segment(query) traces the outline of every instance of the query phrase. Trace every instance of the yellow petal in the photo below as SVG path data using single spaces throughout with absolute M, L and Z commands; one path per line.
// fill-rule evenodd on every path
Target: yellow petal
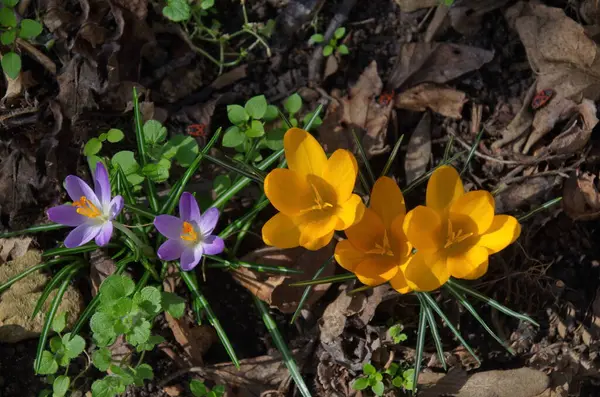
M 464 194 L 464 188 L 458 172 L 452 166 L 441 166 L 434 171 L 428 182 L 426 193 L 426 206 L 431 208 L 441 213 L 445 211 L 452 202 Z
M 464 277 L 464 279 L 473 280 L 477 279 L 481 277 L 486 273 L 488 269 L 489 261 L 486 261 L 479 266 L 471 273 Z
M 392 223 L 388 231 L 388 236 L 390 245 L 395 255 L 400 258 L 402 262 L 409 256 L 412 250 L 412 247 L 403 231 L 403 226 L 404 216 L 397 216 Z
M 270 172 L 264 180 L 264 190 L 267 197 L 275 208 L 279 211 L 291 217 L 297 215 L 302 211 L 314 205 L 314 194 L 312 189 L 306 179 L 295 172 L 288 169 L 277 168 Z
M 354 247 L 349 240 L 343 240 L 338 242 L 336 246 L 334 255 L 337 262 L 340 266 L 349 271 L 353 272 L 358 264 L 365 258 L 365 254 Z
M 308 132 L 298 128 L 291 128 L 284 134 L 284 144 L 285 154 L 289 169 L 303 175 L 313 174 L 321 177 L 327 163 L 327 158 L 323 149 L 317 140 Z
M 346 235 L 354 247 L 364 252 L 366 252 L 376 248 L 376 245 L 380 245 L 383 243 L 385 230 L 384 226 L 381 220 L 373 210 L 369 208 L 366 208 L 360 221 L 344 231 Z
M 443 247 L 445 243 L 444 239 L 445 235 L 442 232 L 442 222 L 438 213 L 429 207 L 421 206 L 417 206 L 406 215 L 403 225 L 404 232 L 410 243 L 418 250 L 422 250 L 435 251 Z
M 405 201 L 402 193 L 400 189 L 393 179 L 384 176 L 379 178 L 376 182 L 371 193 L 370 206 L 380 217 L 387 228 L 389 228 L 394 220 L 398 216 L 404 216 L 406 212 L 405 207 Z
M 337 207 L 336 211 L 336 215 L 338 219 L 335 229 L 338 230 L 345 230 L 355 224 L 361 220 L 364 214 L 366 208 L 360 196 L 353 194 L 346 202 L 342 203 Z
M 358 170 L 357 161 L 352 153 L 343 149 L 337 149 L 328 160 L 322 176 L 333 188 L 336 192 L 338 201 L 343 202 L 347 201 L 350 197 L 354 188 Z
M 494 217 L 491 227 L 480 238 L 478 245 L 481 245 L 485 247 L 492 253 L 496 253 L 502 250 L 515 241 L 520 235 L 521 231 L 521 227 L 517 219 L 512 216 L 504 215 L 498 215 Z
M 328 244 L 331 239 L 338 218 L 334 215 L 333 210 L 312 210 L 294 218 L 294 222 L 300 231 L 300 245 L 308 249 L 313 250 L 319 249 Z M 329 238 L 324 238 L 329 235 Z
M 395 289 L 398 293 L 405 294 L 413 290 L 411 288 L 408 284 L 403 271 L 400 269 L 396 275 L 390 280 L 390 284 L 394 290 Z
M 489 252 L 485 247 L 476 245 L 458 254 L 455 253 L 447 258 L 448 270 L 453 277 L 460 278 L 466 278 L 473 273 L 479 268 L 484 265 L 487 270 L 487 267 Z
M 452 223 L 453 232 L 460 230 L 476 235 L 480 235 L 486 232 L 490 227 L 494 219 L 495 203 L 492 195 L 486 191 L 480 190 L 467 193 L 455 200 L 450 207 L 450 219 Z
M 291 218 L 281 213 L 278 213 L 265 223 L 262 229 L 262 237 L 264 242 L 268 245 L 283 249 L 288 248 L 299 247 L 300 231 Z
M 367 255 L 356 267 L 354 271 L 357 277 L 363 284 L 371 286 L 376 286 L 389 281 L 399 272 L 399 267 L 397 262 L 392 257 L 381 255 Z
M 331 232 L 322 236 L 321 237 L 312 239 L 305 241 L 305 243 L 300 245 L 302 246 L 306 249 L 314 251 L 318 250 L 324 247 L 329 244 L 334 235 L 334 231 L 332 230 Z
M 443 251 L 431 252 L 418 251 L 413 255 L 411 259 L 407 264 L 404 273 L 408 286 L 416 291 L 432 291 L 438 288 L 447 282 L 450 276 L 446 263 L 446 257 L 442 255 Z

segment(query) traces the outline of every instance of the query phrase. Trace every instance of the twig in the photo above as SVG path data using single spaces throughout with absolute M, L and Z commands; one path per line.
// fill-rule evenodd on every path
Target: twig
M 350 12 L 358 0 L 345 0 L 342 4 L 339 9 L 331 20 L 325 33 L 323 43 L 328 43 L 333 36 L 337 28 L 341 26 L 347 19 Z M 321 46 L 317 46 L 314 51 L 308 66 L 309 72 L 309 81 L 315 83 L 320 81 L 322 77 L 322 63 L 323 59 L 322 48 Z

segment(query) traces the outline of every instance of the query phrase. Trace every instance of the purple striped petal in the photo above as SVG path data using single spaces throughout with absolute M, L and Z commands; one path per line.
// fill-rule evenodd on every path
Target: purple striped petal
M 74 248 L 82 245 L 92 240 L 100 232 L 102 228 L 102 224 L 98 225 L 92 225 L 84 223 L 78 226 L 73 230 L 69 233 L 64 242 L 66 248 Z
M 181 240 L 182 239 L 169 239 L 158 248 L 157 254 L 160 259 L 166 261 L 171 261 L 180 258 L 185 247 Z
M 223 239 L 215 235 L 211 235 L 206 237 L 203 243 L 204 254 L 209 255 L 215 255 L 219 254 L 223 251 L 225 247 Z
M 113 226 L 112 222 L 105 222 L 100 231 L 95 238 L 95 241 L 98 246 L 105 246 L 109 242 L 112 235 L 113 230 Z
M 77 212 L 77 208 L 69 204 L 65 204 L 48 209 L 47 214 L 48 218 L 53 222 L 61 224 L 68 226 L 78 226 L 84 223 L 88 218 L 78 213 Z
M 124 200 L 122 196 L 118 195 L 113 198 L 110 202 L 109 211 L 109 219 L 111 220 L 115 218 L 120 213 L 123 208 L 124 204 Z
M 203 213 L 199 222 L 198 221 L 198 226 L 203 235 L 206 236 L 210 235 L 214 230 L 219 219 L 219 209 L 212 207 L 208 209 Z
M 203 251 L 202 245 L 198 245 L 194 247 L 185 248 L 182 253 L 180 261 L 180 265 L 183 271 L 187 271 L 191 270 L 196 267 L 202 257 Z
M 182 232 L 183 222 L 181 219 L 174 216 L 168 215 L 160 215 L 155 218 L 154 223 L 155 226 L 160 233 L 169 239 L 179 239 Z
M 103 207 L 107 205 L 111 199 L 111 188 L 108 173 L 103 163 L 99 161 L 96 165 L 94 176 L 94 191 L 100 202 Z
M 196 200 L 192 194 L 187 192 L 183 192 L 180 198 L 179 205 L 179 213 L 182 220 L 187 221 L 193 221 L 200 224 L 201 216 L 199 207 Z
M 96 195 L 89 185 L 84 182 L 83 180 L 78 177 L 73 175 L 68 175 L 65 180 L 65 186 L 66 190 L 72 201 L 78 201 L 83 196 L 87 198 L 93 204 L 99 209 L 102 208 L 98 199 Z

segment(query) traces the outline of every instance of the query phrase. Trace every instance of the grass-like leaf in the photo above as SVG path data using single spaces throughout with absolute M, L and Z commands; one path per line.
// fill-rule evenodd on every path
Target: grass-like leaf
M 421 295 L 426 302 L 438 315 L 445 322 L 447 326 L 454 334 L 460 342 L 465 348 L 474 358 L 478 364 L 481 364 L 480 360 L 474 352 L 473 350 L 460 333 L 450 321 L 434 299 L 433 299 L 429 293 L 419 292 L 417 294 Z
M 401 190 L 405 195 L 416 188 L 418 186 L 425 181 L 428 180 L 432 173 L 438 168 L 444 165 L 450 164 L 459 158 L 464 155 L 464 151 L 461 151 L 446 161 L 441 162 L 440 164 L 418 178 L 405 188 Z
M 75 273 L 83 266 L 83 262 L 76 260 L 76 262 L 66 266 L 59 270 L 46 285 L 44 289 L 37 302 L 32 314 L 32 317 L 35 317 L 39 312 L 49 296 L 54 289 L 66 279 L 70 280 Z
M 219 235 L 222 239 L 226 239 L 233 235 L 252 219 L 256 217 L 256 215 L 270 204 L 269 200 L 265 198 L 256 203 L 252 209 L 241 217 L 235 220 L 224 229 Z
M 278 106 L 277 108 L 279 116 L 282 120 L 288 129 L 294 128 L 292 124 L 285 114 L 284 114 Z
M 431 309 L 429 306 L 420 295 L 417 295 L 422 306 L 425 310 L 425 315 L 427 319 L 427 322 L 431 331 L 434 342 L 438 356 L 444 370 L 447 370 L 447 367 L 445 358 L 441 339 L 438 330 L 436 322 Z
M 141 216 L 150 220 L 153 220 L 157 215 L 152 212 L 149 211 L 129 204 L 125 204 L 124 207 L 131 212 L 136 215 Z
M 413 387 L 412 394 L 416 395 L 418 387 L 418 381 L 422 359 L 424 347 L 426 331 L 426 321 L 425 305 L 421 301 L 420 309 L 418 326 L 417 333 L 417 341 L 415 353 L 415 361 L 413 379 Z
M 133 91 L 134 119 L 135 129 L 138 152 L 141 167 L 144 167 L 148 161 L 148 156 L 146 152 L 146 146 L 143 131 L 143 126 L 140 109 L 139 108 L 139 100 L 136 89 L 134 86 Z M 157 192 L 154 184 L 150 178 L 145 178 L 148 200 L 153 211 L 158 212 L 160 208 L 159 205 Z
M 310 130 L 313 124 L 317 118 L 318 118 L 322 111 L 324 106 L 321 102 L 317 107 L 308 121 L 303 127 L 303 129 L 307 131 Z
M 381 176 L 387 176 L 396 157 L 399 152 L 400 147 L 404 137 L 404 135 L 401 135 L 395 144 L 392 150 L 380 175 Z
M 453 279 L 451 279 L 446 283 L 465 293 L 474 297 L 475 298 L 480 300 L 491 306 L 499 311 L 503 312 L 503 313 L 534 325 L 539 327 L 538 323 L 528 316 L 514 311 L 502 305 L 497 301 L 475 291 L 465 286 Z
M 50 267 L 56 264 L 72 261 L 78 259 L 75 257 L 59 257 L 39 264 L 34 266 L 30 267 L 22 272 L 12 277 L 0 286 L 0 294 L 3 292 L 16 282 L 24 278 L 30 274 L 39 270 L 45 269 Z
M 71 255 L 89 252 L 93 251 L 99 248 L 95 243 L 91 242 L 89 243 L 78 247 L 72 248 L 59 248 L 51 249 L 46 251 L 42 254 L 42 258 L 47 258 L 55 256 Z M 109 244 L 103 248 L 118 248 L 119 246 L 113 243 L 109 243 Z
M 208 160 L 221 167 L 227 170 L 252 180 L 258 183 L 262 184 L 265 178 L 257 172 L 253 173 L 241 168 L 234 164 L 231 164 L 225 161 L 209 155 L 210 154 L 204 154 L 204 157 Z
M 218 263 L 207 264 L 206 267 L 209 268 L 245 268 L 253 270 L 259 272 L 274 273 L 279 274 L 302 274 L 304 271 L 293 269 L 288 268 L 281 266 L 269 266 L 252 263 L 245 262 L 241 261 L 232 261 L 216 256 L 210 255 L 206 255 L 206 258 L 218 262 Z
M 448 142 L 445 148 L 443 159 L 444 163 L 450 156 L 450 155 L 453 145 L 454 139 L 454 135 L 450 135 Z
M 265 304 L 259 299 L 256 296 L 252 295 L 254 302 L 262 317 L 263 321 L 273 340 L 276 346 L 282 355 L 285 363 L 300 393 L 304 397 L 311 397 L 310 391 L 304 381 L 296 363 L 284 339 L 279 331 L 275 322 L 271 316 Z
M 239 361 L 233 347 L 227 335 L 205 297 L 200 290 L 196 281 L 190 272 L 184 272 L 186 271 L 180 273 L 181 277 L 184 281 L 202 309 L 204 310 L 210 323 L 216 331 L 219 338 L 230 358 L 238 370 L 239 368 Z
M 371 188 L 375 183 L 375 175 L 372 170 L 370 164 L 363 146 L 354 128 L 351 128 L 351 132 L 353 136 L 356 145 L 358 149 L 359 154 L 367 172 L 369 184 Z
M 37 233 L 57 230 L 62 228 L 66 228 L 67 226 L 60 224 L 52 223 L 50 224 L 38 225 L 28 228 L 20 230 L 3 233 L 0 233 L 0 238 L 6 238 L 19 236 L 24 235 Z
M 538 207 L 526 214 L 516 219 L 520 222 L 522 222 L 528 219 L 534 215 L 549 208 L 550 207 L 555 205 L 559 203 L 562 199 L 562 197 L 558 197 L 551 200 L 550 200 Z
M 290 322 L 292 324 L 295 322 L 299 315 L 303 306 L 308 298 L 313 287 L 312 285 L 308 285 L 305 289 L 298 304 L 297 308 L 294 313 Z M 334 258 L 334 254 L 325 261 L 315 273 L 312 280 L 316 280 L 331 262 Z
M 319 278 L 311 280 L 301 281 L 294 283 L 289 284 L 289 286 L 297 287 L 331 283 L 342 282 L 350 280 L 353 280 L 357 278 L 354 273 L 346 273 L 346 274 L 330 276 L 329 277 Z
M 36 358 L 34 362 L 34 369 L 36 373 L 38 372 L 40 367 L 42 354 L 45 348 L 47 340 L 53 320 L 62 301 L 62 299 L 71 281 L 71 277 L 67 277 L 62 282 L 51 304 L 47 314 L 41 331 L 36 353 Z M 75 269 L 71 276 L 75 274 L 78 269 Z M 80 262 L 79 266 L 84 266 Z
M 514 350 L 503 341 L 500 337 L 496 335 L 493 331 L 479 315 L 474 308 L 462 293 L 457 290 L 454 286 L 450 284 L 446 284 L 445 286 L 467 310 L 483 327 L 489 334 L 511 354 L 514 355 L 516 354 Z
M 468 168 L 469 164 L 473 157 L 485 130 L 484 128 L 481 128 L 480 132 L 479 132 L 474 141 L 472 146 L 471 147 L 460 175 L 464 174 L 464 173 Z

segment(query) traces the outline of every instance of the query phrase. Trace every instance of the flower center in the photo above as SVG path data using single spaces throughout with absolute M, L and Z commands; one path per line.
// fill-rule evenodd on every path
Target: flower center
M 455 232 L 453 230 L 451 221 L 448 221 L 448 228 L 447 239 L 444 248 L 448 248 L 455 244 L 459 243 L 465 240 L 473 235 L 473 233 L 467 233 L 460 229 Z
M 372 254 L 389 256 L 393 257 L 394 255 L 389 242 L 387 231 L 384 234 L 383 243 L 381 244 L 376 243 L 374 248 L 368 251 L 367 250 L 367 254 Z
M 77 207 L 76 212 L 89 218 L 96 218 L 102 215 L 101 211 L 90 201 L 84 196 L 81 196 L 79 200 L 74 202 L 73 206 Z
M 310 185 L 313 191 L 314 195 L 314 200 L 315 204 L 309 209 L 312 210 L 316 209 L 319 210 L 323 210 L 329 208 L 333 208 L 332 204 L 325 201 L 321 196 L 317 188 L 314 184 L 310 183 Z
M 197 242 L 198 240 L 198 235 L 195 230 L 192 224 L 191 224 L 187 222 L 183 222 L 182 231 L 180 237 L 183 240 L 191 242 Z

